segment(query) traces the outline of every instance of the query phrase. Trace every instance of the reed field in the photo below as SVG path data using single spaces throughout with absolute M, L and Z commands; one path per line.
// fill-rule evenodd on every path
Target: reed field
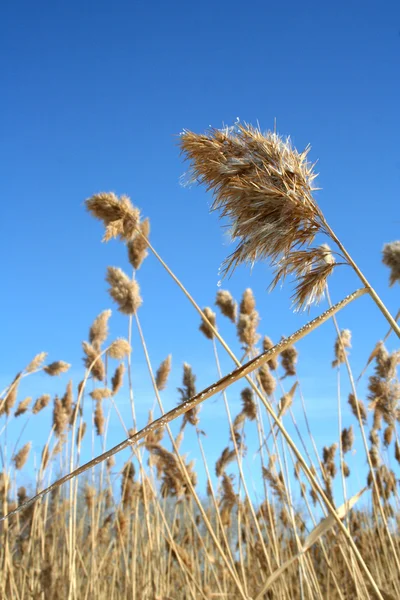
M 301 153 L 277 134 L 237 123 L 231 128 L 207 130 L 203 135 L 184 130 L 180 137 L 180 147 L 189 167 L 186 179 L 202 184 L 213 196 L 213 208 L 228 222 L 235 248 L 222 266 L 222 285 L 206 307 L 200 307 L 157 250 L 157 233 L 150 237 L 150 221 L 127 198 L 110 192 L 98 193 L 86 200 L 82 219 L 97 219 L 105 242 L 115 238 L 124 246 L 130 270 L 109 266 L 105 271 L 111 306 L 88 324 L 88 337 L 82 342 L 83 364 L 80 380 L 68 379 L 69 364 L 40 352 L 11 380 L 0 396 L 1 599 L 92 599 L 107 600 L 266 599 L 345 600 L 374 598 L 388 600 L 400 599 L 399 399 L 400 313 L 393 316 L 346 249 L 346 242 L 335 235 L 314 198 L 315 167 L 308 161 L 308 148 Z M 209 360 L 219 375 L 204 389 L 198 389 L 195 364 L 174 365 L 171 355 L 154 365 L 141 323 L 141 274 L 151 254 L 182 292 L 181 301 L 193 305 L 193 329 L 209 341 Z M 330 443 L 322 448 L 315 439 L 315 426 L 297 372 L 301 359 L 295 344 L 329 320 L 333 322 L 331 371 L 337 390 L 336 419 L 330 422 Z M 313 319 L 289 336 L 271 340 L 250 287 L 237 299 L 230 294 L 227 276 L 239 265 L 265 261 L 272 269 L 271 294 L 278 284 L 293 285 L 293 310 L 303 311 L 325 298 Z M 382 314 L 388 324 L 373 348 L 353 348 L 364 353 L 366 362 L 361 373 L 352 370 L 352 330 L 340 328 L 340 310 L 368 295 L 370 316 Z M 225 409 L 225 428 L 221 434 L 219 458 L 211 461 L 207 451 L 207 431 L 202 426 L 200 408 L 216 400 Z M 147 424 L 137 417 L 138 400 L 132 375 L 132 351 L 143 354 L 154 401 L 148 408 Z M 382 240 L 382 264 L 394 293 L 400 282 L 400 241 Z M 335 285 L 334 271 L 352 268 L 360 286 L 334 305 L 329 292 Z M 24 394 L 38 375 L 64 382 L 56 394 Z M 174 368 L 179 368 L 181 380 L 173 410 L 164 409 L 164 398 Z M 108 330 L 113 309 L 126 317 L 126 336 L 113 339 Z M 32 444 L 24 430 L 35 420 L 43 447 L 31 467 Z M 109 420 L 117 419 L 123 433 L 117 447 L 108 442 Z M 130 402 L 130 422 L 120 414 L 120 398 Z M 353 482 L 361 465 L 366 478 L 354 493 Z M 200 460 L 192 460 L 186 442 L 197 449 Z M 235 331 L 235 343 L 228 345 L 223 335 Z M 45 414 L 51 414 L 51 427 L 44 429 Z M 232 405 L 232 388 L 241 403 Z M 355 438 L 360 443 L 356 458 L 353 451 Z M 230 373 L 222 368 L 229 358 Z M 132 335 L 141 342 L 133 347 Z

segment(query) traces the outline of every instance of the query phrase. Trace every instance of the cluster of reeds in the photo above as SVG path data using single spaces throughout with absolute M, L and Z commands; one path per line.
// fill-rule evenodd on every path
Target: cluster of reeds
M 104 192 L 87 199 L 87 208 L 105 227 L 104 241 L 117 237 L 125 244 L 132 275 L 117 267 L 108 267 L 106 277 L 112 302 L 127 319 L 127 338 L 111 339 L 109 329 L 110 309 L 96 316 L 82 345 L 84 374 L 79 382 L 68 381 L 58 395 L 22 396 L 20 391 L 37 372 L 65 377 L 70 365 L 62 361 L 46 363 L 47 355 L 41 352 L 12 380 L 0 397 L 2 471 L 0 475 L 1 556 L 0 594 L 1 598 L 139 598 L 148 599 L 225 598 L 386 599 L 400 598 L 400 500 L 397 480 L 400 449 L 396 426 L 400 418 L 399 350 L 388 350 L 384 339 L 365 357 L 366 367 L 357 381 L 352 372 L 349 350 L 358 346 L 349 329 L 340 329 L 335 314 L 363 292 L 354 293 L 291 336 L 274 343 L 264 329 L 251 288 L 246 289 L 238 303 L 227 290 L 218 290 L 214 306 L 202 310 L 150 244 L 150 224 L 127 197 Z M 300 153 L 274 133 L 265 135 L 248 126 L 201 134 L 183 133 L 182 148 L 192 162 L 193 176 L 215 191 L 215 204 L 232 222 L 232 236 L 239 244 L 225 265 L 228 271 L 240 263 L 268 257 L 276 270 L 274 284 L 290 275 L 296 279 L 295 306 L 306 307 L 328 293 L 326 281 L 340 261 L 353 268 L 396 333 L 397 324 L 336 237 L 313 198 L 313 168 L 307 161 L 307 152 Z M 218 380 L 200 392 L 194 367 L 184 362 L 175 407 L 165 413 L 164 402 L 173 362 L 168 347 L 161 365 L 152 365 L 141 321 L 140 269 L 149 252 L 158 259 L 191 302 L 198 315 L 197 326 L 211 348 Z M 332 342 L 332 365 L 338 386 L 337 421 L 325 446 L 317 447 L 300 377 L 296 342 L 331 317 L 337 330 Z M 154 395 L 154 404 L 148 407 L 148 424 L 140 423 L 132 375 L 132 327 L 136 327 Z M 226 440 L 212 440 L 212 447 L 220 443 L 220 453 L 212 466 L 209 456 L 210 446 L 199 405 L 217 393 L 226 414 Z M 30 419 L 43 419 L 44 411 L 52 411 L 52 422 L 39 453 L 22 435 Z M 399 281 L 399 241 L 384 246 L 383 261 L 390 269 L 390 284 Z M 111 420 L 118 419 L 125 441 L 97 457 L 95 441 L 105 450 Z M 225 342 L 221 332 L 230 327 L 236 328 L 238 354 Z M 325 234 L 339 249 L 333 254 L 327 245 L 313 246 L 316 234 Z M 10 453 L 10 424 L 17 418 L 22 430 Z M 224 376 L 221 366 L 221 351 L 235 363 L 235 371 Z M 365 481 L 349 496 L 354 473 L 365 473 Z M 349 380 L 348 403 L 342 403 L 343 381 Z M 200 461 L 196 463 L 184 450 L 196 448 Z M 122 414 L 121 398 L 129 401 L 130 415 Z M 93 460 L 83 465 L 82 456 L 92 452 Z M 178 429 L 169 424 L 180 417 Z M 36 503 L 28 500 L 37 493 Z

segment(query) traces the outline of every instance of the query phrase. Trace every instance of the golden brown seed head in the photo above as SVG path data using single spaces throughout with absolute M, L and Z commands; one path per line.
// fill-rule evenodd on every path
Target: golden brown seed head
M 16 410 L 14 414 L 15 418 L 25 413 L 28 409 L 30 402 L 31 404 L 32 399 L 31 397 L 27 397 L 19 403 Z
M 296 365 L 298 357 L 298 352 L 294 346 L 290 346 L 281 352 L 281 363 L 282 367 L 285 371 L 284 377 L 291 376 L 296 376 Z
M 248 288 L 244 291 L 240 305 L 240 314 L 245 314 L 251 316 L 254 311 L 256 306 L 255 299 L 254 295 L 251 289 L 252 288 Z
M 55 433 L 57 437 L 61 437 L 64 433 L 69 423 L 69 415 L 66 411 L 61 400 L 56 396 L 54 400 L 53 415 L 53 425 Z
M 263 351 L 265 352 L 273 348 L 275 346 L 274 345 L 271 339 L 267 336 L 265 336 L 263 340 Z M 276 370 L 278 367 L 278 357 L 274 355 L 267 363 L 268 365 L 271 370 Z
M 351 332 L 349 329 L 341 330 L 340 336 L 337 337 L 334 348 L 335 359 L 332 363 L 332 367 L 336 367 L 345 362 L 347 354 L 346 349 L 351 348 Z
M 103 381 L 105 377 L 105 368 L 99 352 L 89 343 L 84 341 L 82 345 L 85 356 L 83 360 L 84 364 L 86 368 L 91 370 L 93 377 L 99 381 Z
M 47 357 L 47 353 L 46 352 L 42 352 L 42 353 L 37 354 L 28 365 L 25 369 L 26 373 L 31 373 L 36 370 L 40 368 L 43 362 L 46 358 Z
M 50 395 L 48 394 L 43 394 L 36 400 L 32 409 L 32 414 L 36 414 L 38 413 L 48 405 L 51 399 Z
M 97 434 L 99 436 L 103 435 L 104 431 L 104 426 L 105 420 L 101 401 L 97 401 L 94 416 L 94 422 Z
M 317 248 L 305 250 L 299 261 L 296 249 L 310 246 L 318 232 L 325 232 L 323 217 L 312 196 L 314 179 L 313 166 L 307 161 L 308 147 L 301 154 L 293 148 L 289 138 L 285 140 L 272 131 L 262 134 L 260 130 L 247 125 L 238 125 L 220 130 L 213 129 L 201 136 L 185 130 L 181 137 L 181 149 L 191 163 L 192 179 L 202 182 L 215 193 L 212 210 L 221 209 L 221 215 L 231 221 L 231 238 L 238 243 L 236 249 L 225 261 L 225 273 L 234 270 L 236 266 L 244 262 L 252 264 L 257 260 L 268 259 L 277 269 L 274 285 L 288 274 L 294 274 L 299 283 L 295 295 L 295 303 L 301 307 L 315 300 L 323 293 L 327 275 L 332 272 L 333 265 L 322 264 L 321 258 L 326 252 Z
M 161 391 L 165 389 L 167 382 L 171 369 L 172 355 L 168 355 L 166 359 L 162 362 L 156 373 L 156 385 L 158 390 Z
M 101 346 L 107 338 L 108 334 L 108 321 L 111 315 L 111 310 L 107 309 L 98 315 L 91 326 L 89 333 L 89 341 L 98 352 L 100 350 Z
M 31 446 L 31 442 L 29 442 L 23 446 L 17 454 L 13 457 L 13 461 L 16 469 L 18 470 L 22 469 L 26 462 L 28 458 L 30 452 Z
M 390 278 L 389 283 L 392 287 L 396 281 L 400 282 L 400 241 L 395 241 L 384 245 L 382 261 L 390 270 Z
M 123 384 L 123 378 L 125 370 L 125 366 L 122 362 L 117 368 L 111 380 L 112 388 L 112 394 L 113 396 L 117 394 L 117 393 L 121 388 Z
M 142 235 L 138 234 L 127 244 L 128 250 L 128 255 L 129 261 L 135 270 L 138 270 L 147 256 L 148 254 L 147 248 L 148 248 L 147 240 L 148 240 L 150 232 L 150 222 L 148 218 L 141 222 L 138 229 Z
M 90 213 L 96 218 L 102 221 L 105 227 L 105 233 L 103 241 L 108 241 L 113 238 L 118 236 L 125 241 L 130 241 L 137 234 L 137 230 L 140 220 L 140 211 L 132 205 L 130 200 L 126 195 L 119 198 L 112 192 L 110 193 L 99 193 L 86 200 L 85 204 Z
M 234 324 L 236 320 L 237 310 L 237 305 L 229 291 L 223 290 L 219 290 L 217 293 L 216 300 L 215 304 L 219 307 L 223 315 L 230 319 Z
M 245 416 L 250 420 L 255 420 L 257 417 L 257 406 L 254 400 L 254 395 L 252 390 L 248 387 L 244 388 L 241 393 L 242 405 L 242 411 Z
M 56 361 L 54 362 L 49 364 L 44 367 L 44 370 L 48 375 L 53 376 L 57 376 L 68 371 L 71 365 L 63 361 Z
M 110 284 L 109 292 L 114 301 L 117 303 L 119 311 L 124 314 L 131 315 L 136 313 L 142 302 L 139 285 L 136 280 L 131 280 L 120 268 L 112 267 L 108 267 L 107 271 L 106 280 Z
M 110 389 L 106 388 L 95 388 L 90 394 L 93 400 L 99 401 L 108 398 L 112 395 L 112 391 Z
M 86 430 L 86 423 L 82 421 L 78 429 L 76 439 L 76 443 L 78 447 L 81 443 L 85 434 Z
M 348 452 L 352 449 L 354 441 L 354 435 L 353 428 L 351 425 L 349 428 L 345 428 L 342 430 L 341 437 L 342 449 L 343 453 L 347 453 Z
M 203 312 L 207 320 L 203 319 L 199 328 L 205 336 L 207 338 L 212 340 L 214 337 L 214 333 L 211 328 L 210 325 L 216 329 L 216 314 L 209 307 L 203 308 Z
M 117 338 L 110 346 L 107 352 L 110 358 L 121 360 L 130 354 L 132 350 L 130 345 L 128 341 L 123 338 Z
M 263 390 L 268 396 L 272 395 L 276 387 L 276 381 L 271 373 L 269 368 L 266 363 L 259 368 L 258 372 L 258 376 L 261 386 Z

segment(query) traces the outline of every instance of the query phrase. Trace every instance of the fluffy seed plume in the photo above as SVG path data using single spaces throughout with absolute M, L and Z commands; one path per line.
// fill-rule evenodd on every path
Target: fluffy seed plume
M 86 200 L 85 204 L 90 213 L 96 218 L 102 221 L 105 227 L 105 234 L 102 241 L 108 241 L 113 238 L 118 237 L 125 241 L 130 241 L 137 234 L 137 230 L 140 220 L 140 211 L 132 205 L 130 199 L 126 196 L 117 197 L 113 192 L 108 193 L 99 193 Z
M 247 288 L 244 292 L 241 300 L 240 307 L 240 312 L 241 314 L 245 314 L 250 316 L 254 312 L 256 305 L 255 298 L 253 292 L 251 288 Z
M 390 270 L 390 278 L 389 283 L 392 287 L 397 280 L 400 284 L 400 241 L 395 241 L 384 245 L 383 251 L 382 261 Z
M 340 337 L 338 336 L 335 342 L 334 351 L 335 355 L 335 359 L 332 363 L 332 367 L 336 367 L 345 362 L 347 354 L 345 349 L 351 348 L 351 332 L 349 329 L 345 329 L 340 332 Z
M 86 430 L 86 423 L 82 421 L 78 429 L 76 437 L 76 443 L 78 447 L 81 443 L 85 434 Z
M 97 434 L 99 436 L 103 435 L 104 431 L 104 426 L 105 420 L 102 406 L 101 401 L 97 401 L 95 410 L 94 415 L 94 422 Z
M 263 340 L 263 351 L 265 352 L 269 350 L 274 347 L 274 345 L 271 339 L 267 336 L 265 336 Z M 276 355 L 275 357 L 273 357 L 269 360 L 267 362 L 268 365 L 271 370 L 276 370 L 278 367 L 278 359 Z
M 112 388 L 112 394 L 113 396 L 117 394 L 117 393 L 121 388 L 123 384 L 123 378 L 125 370 L 125 366 L 122 362 L 117 368 L 111 380 Z
M 255 420 L 257 417 L 257 408 L 251 388 L 246 387 L 242 390 L 241 394 L 242 404 L 242 411 L 245 416 L 250 420 Z
M 361 400 L 357 400 L 354 395 L 355 394 L 350 393 L 348 398 L 348 402 L 352 410 L 354 416 L 358 419 L 358 415 L 357 406 L 360 413 L 361 420 L 363 424 L 366 424 L 367 420 L 367 412 L 364 404 Z
M 108 398 L 112 395 L 112 391 L 110 389 L 106 388 L 98 388 L 89 393 L 93 400 L 99 401 Z
M 131 347 L 127 340 L 123 338 L 117 338 L 110 346 L 107 352 L 110 357 L 114 359 L 120 360 L 122 359 L 131 353 Z
M 171 369 L 172 355 L 168 355 L 166 359 L 162 362 L 157 371 L 156 376 L 156 385 L 158 390 L 161 391 L 165 389 L 167 382 Z
M 298 356 L 298 352 L 294 346 L 290 346 L 281 352 L 281 363 L 282 367 L 285 371 L 284 377 L 291 376 L 296 376 L 296 365 Z
M 230 319 L 235 324 L 237 313 L 237 305 L 229 291 L 225 290 L 219 290 L 217 293 L 216 300 L 215 304 L 219 307 L 223 315 Z
M 16 469 L 18 470 L 22 469 L 26 462 L 28 458 L 30 452 L 31 446 L 31 442 L 29 442 L 23 446 L 17 454 L 13 457 L 13 461 Z
M 91 368 L 91 372 L 94 378 L 99 381 L 103 381 L 105 377 L 105 369 L 104 364 L 100 356 L 98 351 L 90 344 L 84 341 L 82 345 L 85 356 L 83 360 L 84 364 L 87 369 Z
M 353 427 L 351 426 L 348 428 L 344 428 L 341 433 L 341 440 L 343 453 L 345 453 L 349 452 L 352 448 L 354 441 L 354 436 Z
M 27 397 L 19 403 L 16 410 L 14 414 L 15 418 L 25 413 L 28 409 L 30 402 L 31 404 L 32 399 L 31 397 Z
M 98 315 L 92 324 L 89 333 L 89 340 L 95 349 L 99 351 L 102 345 L 107 338 L 108 334 L 108 321 L 111 315 L 111 310 L 107 309 Z
M 61 437 L 68 425 L 69 421 L 69 415 L 65 409 L 61 400 L 56 396 L 54 400 L 53 415 L 53 425 L 55 433 L 57 437 Z
M 109 292 L 114 301 L 117 303 L 119 312 L 129 315 L 135 314 L 142 303 L 142 299 L 140 295 L 140 289 L 136 280 L 131 280 L 120 268 L 112 267 L 108 267 L 107 271 L 106 280 L 110 284 Z
M 266 363 L 259 368 L 258 372 L 258 376 L 261 386 L 263 390 L 268 396 L 272 395 L 276 387 L 276 381 L 271 373 L 269 368 Z
M 135 270 L 138 270 L 147 256 L 148 255 L 147 248 L 148 248 L 147 239 L 149 238 L 150 230 L 150 222 L 148 218 L 141 222 L 138 229 L 141 233 L 137 235 L 127 244 L 128 250 L 128 255 L 129 261 Z
M 38 413 L 48 405 L 51 399 L 50 395 L 48 394 L 43 394 L 36 400 L 33 406 L 32 411 L 33 415 Z
M 199 329 L 205 336 L 207 338 L 212 340 L 214 338 L 214 334 L 209 324 L 210 323 L 216 329 L 216 314 L 209 307 L 203 308 L 203 312 L 209 323 L 202 319 L 201 325 L 200 325 Z
M 42 353 L 37 354 L 28 365 L 25 369 L 26 373 L 31 373 L 36 370 L 40 368 L 43 362 L 46 358 L 47 357 L 47 353 L 46 352 L 42 352 Z
M 184 362 L 183 369 L 183 387 L 178 389 L 181 396 L 180 403 L 184 403 L 196 394 L 196 388 L 195 384 L 196 378 L 192 371 L 192 367 L 188 364 Z M 196 428 L 199 422 L 198 414 L 201 407 L 196 406 L 185 413 L 184 412 L 181 428 L 182 431 L 188 422 L 189 423 Z
M 44 367 L 44 370 L 48 375 L 53 376 L 57 376 L 68 371 L 71 365 L 63 361 L 56 361 L 54 362 L 49 364 Z
M 6 395 L 4 399 L 0 399 L 0 417 L 4 412 L 9 415 L 15 404 L 17 397 L 19 384 L 21 379 L 21 373 L 17 374 L 9 388 Z
M 319 299 L 325 288 L 326 279 L 335 266 L 321 261 L 327 251 L 310 247 L 317 233 L 326 233 L 323 216 L 313 198 L 313 181 L 316 176 L 307 158 L 309 147 L 300 153 L 292 146 L 289 138 L 283 139 L 272 131 L 262 134 L 260 130 L 248 125 L 237 124 L 222 130 L 212 129 L 202 136 L 185 130 L 181 136 L 181 149 L 191 164 L 190 179 L 204 183 L 214 194 L 213 210 L 220 209 L 222 217 L 228 217 L 231 223 L 231 238 L 238 243 L 236 249 L 224 262 L 224 275 L 233 270 L 241 263 L 253 263 L 257 260 L 268 259 L 276 270 L 273 286 L 290 274 L 298 281 L 293 301 L 297 308 L 304 308 Z

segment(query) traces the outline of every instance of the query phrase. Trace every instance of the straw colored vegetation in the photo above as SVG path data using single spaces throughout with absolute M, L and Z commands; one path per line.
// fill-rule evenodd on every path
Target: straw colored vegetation
M 308 149 L 300 153 L 275 133 L 264 134 L 249 126 L 237 125 L 233 128 L 181 134 L 181 149 L 190 162 L 190 177 L 214 192 L 214 208 L 230 221 L 236 248 L 224 264 L 227 273 L 241 263 L 268 260 L 274 271 L 272 287 L 290 277 L 294 279 L 294 307 L 301 310 L 326 298 L 331 308 L 286 339 L 271 341 L 257 309 L 256 299 L 250 287 L 236 300 L 229 291 L 219 289 L 210 307 L 201 308 L 149 242 L 150 224 L 127 197 L 103 192 L 86 200 L 87 211 L 104 225 L 104 242 L 119 237 L 134 273 L 110 265 L 105 273 L 111 304 L 126 317 L 127 337 L 112 339 L 108 330 L 112 310 L 105 310 L 93 320 L 83 345 L 82 379 L 68 382 L 69 363 L 49 360 L 42 351 L 10 381 L 0 397 L 2 471 L 0 475 L 1 599 L 132 599 L 155 600 L 218 599 L 391 599 L 400 598 L 400 502 L 398 480 L 400 453 L 397 424 L 400 420 L 399 351 L 387 349 L 400 333 L 395 319 L 325 220 L 313 197 L 315 173 L 307 160 Z M 193 331 L 204 337 L 219 377 L 204 391 L 197 389 L 196 366 L 184 363 L 174 409 L 166 413 L 163 403 L 174 361 L 167 347 L 162 364 L 152 364 L 140 318 L 142 299 L 139 276 L 149 254 L 158 260 L 193 306 Z M 333 322 L 331 374 L 337 382 L 337 421 L 329 424 L 330 444 L 318 448 L 298 372 L 301 359 L 295 344 L 329 318 Z M 362 293 L 371 297 L 370 313 L 380 310 L 389 323 L 389 333 L 365 354 L 365 367 L 358 379 L 352 369 L 350 352 L 362 351 L 348 329 L 340 329 L 336 314 L 348 303 L 357 302 Z M 216 395 L 226 411 L 226 440 L 221 443 L 219 458 L 211 465 L 200 410 L 201 404 Z M 138 422 L 131 359 L 134 328 L 142 345 L 132 350 L 143 353 L 154 394 L 154 405 L 148 407 L 148 424 Z M 332 307 L 327 282 L 336 269 L 344 265 L 352 269 L 363 287 Z M 57 395 L 24 395 L 19 391 L 38 373 L 67 379 Z M 400 282 L 400 245 L 398 241 L 384 245 L 382 261 L 389 270 L 389 285 Z M 40 452 L 24 434 L 28 421 L 44 419 L 45 410 L 52 413 L 51 428 L 43 436 Z M 107 433 L 111 417 L 118 418 L 126 438 L 108 452 Z M 185 451 L 186 442 L 197 446 L 202 462 L 194 463 Z M 223 353 L 231 358 L 233 371 L 227 377 L 220 368 Z M 228 346 L 223 337 L 233 327 L 237 334 L 236 348 Z M 256 440 L 256 452 L 249 472 L 249 440 Z M 130 417 L 121 418 L 120 399 L 130 404 Z M 104 454 L 93 453 L 95 438 L 100 439 Z M 20 434 L 12 440 L 8 430 L 20 423 Z M 366 477 L 355 492 L 353 481 L 359 483 L 360 464 Z M 169 423 L 179 418 L 179 427 L 171 430 Z M 316 235 L 329 241 L 315 246 Z M 81 459 L 93 451 L 90 463 Z M 229 387 L 241 386 L 238 393 Z

